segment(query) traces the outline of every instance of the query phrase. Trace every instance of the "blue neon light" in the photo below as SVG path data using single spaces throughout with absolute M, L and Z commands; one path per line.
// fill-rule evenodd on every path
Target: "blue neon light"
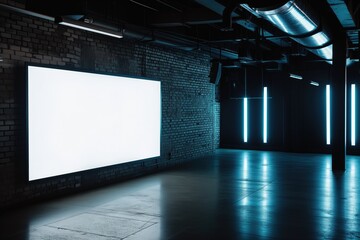
M 268 115 L 267 110 L 268 110 L 267 108 L 268 102 L 267 104 L 268 99 L 267 92 L 267 87 L 264 87 L 263 106 L 263 142 L 266 143 L 267 143 L 267 116 L 268 118 L 267 113 Z
M 330 145 L 331 140 L 330 137 L 331 137 L 330 134 L 330 85 L 326 85 L 326 144 L 329 145 Z
M 356 138 L 355 139 L 356 121 L 355 117 L 356 101 L 356 91 L 355 84 L 351 84 L 351 146 L 355 146 Z
M 246 144 L 248 140 L 248 99 L 246 98 L 244 98 L 244 112 L 243 117 L 244 115 L 243 124 L 244 124 L 243 127 L 244 128 L 243 131 L 243 140 Z

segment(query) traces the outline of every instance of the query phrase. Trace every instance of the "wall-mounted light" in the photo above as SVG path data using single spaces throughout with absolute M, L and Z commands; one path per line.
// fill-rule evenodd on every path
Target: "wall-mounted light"
M 248 141 L 248 106 L 247 89 L 247 68 L 245 68 L 244 71 L 244 90 L 245 90 L 244 94 L 245 98 L 244 96 L 243 114 L 243 139 L 244 143 L 247 143 Z
M 301 80 L 303 79 L 303 77 L 299 75 L 290 73 L 289 76 L 291 78 Z
M 317 86 L 318 88 L 319 84 L 319 83 L 314 81 L 310 81 L 310 84 L 314 86 Z
M 118 38 L 123 38 L 123 30 L 119 32 L 96 25 L 89 23 L 84 22 L 71 19 L 72 18 L 62 17 L 57 17 L 56 19 L 55 17 L 55 22 L 61 25 L 63 25 L 79 29 L 96 33 L 113 37 Z
M 248 100 L 245 96 L 244 101 L 244 105 L 243 112 L 244 110 L 243 117 L 244 115 L 243 124 L 244 124 L 243 127 L 244 128 L 243 131 L 243 140 L 246 144 L 248 140 Z
M 356 89 L 355 84 L 351 84 L 351 146 L 355 146 L 356 141 L 355 136 L 356 125 L 355 117 L 356 97 Z
M 263 100 L 263 143 L 267 143 L 267 118 L 268 104 L 268 100 L 267 87 L 264 87 Z
M 330 85 L 326 85 L 326 144 L 329 145 L 330 145 L 331 142 L 330 137 L 330 103 L 331 105 L 330 98 Z

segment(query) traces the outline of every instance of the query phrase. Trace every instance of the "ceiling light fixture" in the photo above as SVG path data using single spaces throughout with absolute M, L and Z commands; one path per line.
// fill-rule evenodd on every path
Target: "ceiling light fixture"
M 123 38 L 123 30 L 120 31 L 122 32 L 119 32 L 89 23 L 74 20 L 70 18 L 64 17 L 56 17 L 55 22 L 61 25 L 67 26 L 79 29 L 96 33 L 113 37 L 118 38 Z
M 310 81 L 310 84 L 314 86 L 319 86 L 319 83 L 314 81 Z
M 295 74 L 290 73 L 289 76 L 290 78 L 299 79 L 297 80 L 301 80 L 304 78 L 302 76 Z

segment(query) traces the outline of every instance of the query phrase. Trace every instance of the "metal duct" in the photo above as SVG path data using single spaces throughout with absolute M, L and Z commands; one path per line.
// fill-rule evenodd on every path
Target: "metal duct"
M 320 25 L 320 21 L 308 6 L 298 0 L 291 0 L 282 5 L 270 8 L 252 8 L 257 15 L 271 22 L 278 28 L 289 35 L 293 40 L 306 47 L 309 51 L 326 60 L 332 60 L 332 44 L 329 35 L 325 29 Z

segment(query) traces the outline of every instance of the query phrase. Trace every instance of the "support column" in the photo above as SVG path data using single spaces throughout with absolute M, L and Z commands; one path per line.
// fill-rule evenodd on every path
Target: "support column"
M 347 41 L 345 33 L 342 32 L 335 35 L 333 40 L 333 64 L 332 68 L 331 91 L 331 136 L 332 158 L 332 171 L 345 171 L 346 145 L 346 116 L 347 84 L 346 54 L 347 50 Z

